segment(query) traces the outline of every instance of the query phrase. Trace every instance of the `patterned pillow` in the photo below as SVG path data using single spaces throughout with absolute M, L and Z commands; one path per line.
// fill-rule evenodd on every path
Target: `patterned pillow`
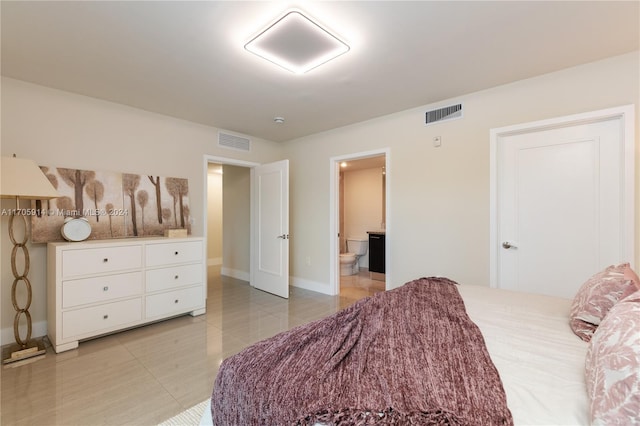
M 587 343 L 591 338 L 595 330 L 607 313 L 617 301 L 638 290 L 632 280 L 625 276 L 625 272 L 630 270 L 628 262 L 616 266 L 612 265 L 594 275 L 581 286 L 574 299 L 570 314 L 570 325 L 574 333 Z
M 625 278 L 629 279 L 634 282 L 634 283 L 639 291 L 640 289 L 640 279 L 636 273 L 629 265 L 630 264 L 625 264 L 627 265 L 624 270 L 624 274 Z
M 640 409 L 640 290 L 618 302 L 603 320 L 594 334 L 588 348 L 585 365 L 586 383 L 590 401 L 590 410 L 592 425 L 625 425 L 638 424 Z

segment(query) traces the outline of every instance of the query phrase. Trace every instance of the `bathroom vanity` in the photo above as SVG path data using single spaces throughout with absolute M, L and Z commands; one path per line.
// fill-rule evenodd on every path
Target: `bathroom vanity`
M 386 236 L 384 231 L 368 231 L 369 241 L 369 270 L 371 279 L 383 281 L 385 280 L 385 238 Z

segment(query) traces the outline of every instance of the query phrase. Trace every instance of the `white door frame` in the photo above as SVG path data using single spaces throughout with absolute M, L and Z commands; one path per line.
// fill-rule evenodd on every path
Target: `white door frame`
M 343 161 L 350 161 L 372 157 L 381 155 L 385 155 L 385 195 L 386 199 L 385 210 L 385 225 L 386 233 L 390 234 L 391 214 L 390 216 L 391 194 L 391 183 L 390 147 L 376 150 L 355 153 L 339 156 L 331 157 L 329 163 L 330 170 L 329 174 L 330 178 L 330 204 L 329 202 L 330 216 L 329 230 L 330 236 L 330 251 L 329 255 L 330 277 L 329 287 L 330 291 L 330 295 L 338 295 L 340 291 L 339 239 L 339 210 L 340 206 L 339 197 L 340 193 L 339 164 Z M 389 245 L 388 242 L 385 246 L 385 289 L 389 290 L 392 276 Z
M 206 218 L 208 209 L 208 164 L 211 163 L 244 167 L 251 169 L 260 165 L 260 163 L 250 162 L 225 157 L 221 157 L 205 154 L 203 157 L 203 210 L 203 236 L 205 243 L 204 255 L 206 260 L 208 257 L 207 250 L 208 226 Z M 250 224 L 249 223 L 250 229 L 252 229 L 253 213 L 253 206 L 251 203 Z M 251 254 L 250 252 L 249 267 L 250 269 L 249 274 L 251 277 Z M 253 235 L 251 235 L 250 245 L 253 246 L 254 242 L 253 239 Z
M 499 232 L 498 225 L 498 218 L 497 145 L 500 138 L 516 134 L 527 133 L 556 128 L 585 124 L 612 119 L 621 119 L 622 127 L 621 132 L 623 139 L 623 151 L 624 158 L 620 158 L 624 172 L 622 178 L 624 187 L 622 192 L 623 202 L 623 215 L 622 222 L 625 229 L 623 247 L 625 258 L 634 267 L 635 224 L 634 220 L 635 202 L 634 192 L 635 172 L 634 166 L 635 148 L 635 136 L 634 129 L 635 109 L 633 104 L 618 107 L 521 124 L 498 128 L 490 129 L 490 271 L 490 287 L 496 288 L 498 283 Z

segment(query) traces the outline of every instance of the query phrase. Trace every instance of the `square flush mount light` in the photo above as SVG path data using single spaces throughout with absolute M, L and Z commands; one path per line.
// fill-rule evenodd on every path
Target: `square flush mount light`
M 245 45 L 245 49 L 294 73 L 302 74 L 341 55 L 349 50 L 349 46 L 298 11 L 290 11 L 281 18 L 260 33 Z

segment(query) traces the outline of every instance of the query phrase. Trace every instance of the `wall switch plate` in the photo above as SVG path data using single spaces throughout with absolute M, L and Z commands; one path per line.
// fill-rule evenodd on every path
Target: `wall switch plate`
M 440 147 L 441 145 L 441 136 L 435 136 L 433 139 L 433 146 L 436 147 Z

